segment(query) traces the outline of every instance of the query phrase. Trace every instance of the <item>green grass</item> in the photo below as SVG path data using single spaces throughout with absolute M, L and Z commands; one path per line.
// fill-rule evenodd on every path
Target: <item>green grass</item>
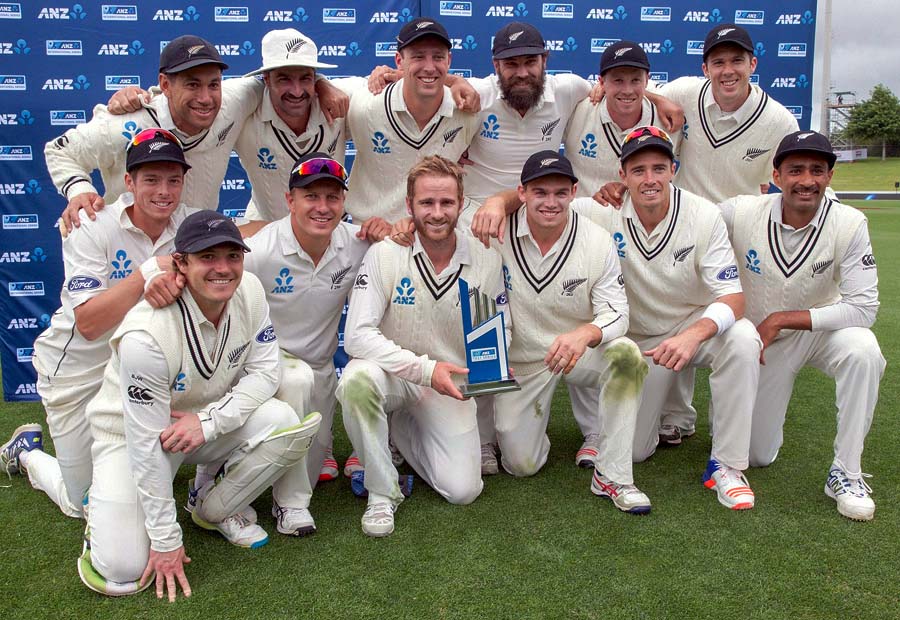
M 798 380 L 785 429 L 785 444 L 775 465 L 747 472 L 758 499 L 754 511 L 735 513 L 725 510 L 699 481 L 710 447 L 705 419 L 708 395 L 702 372 L 695 397 L 701 414 L 698 433 L 678 449 L 662 450 L 635 470 L 637 482 L 655 503 L 652 515 L 632 518 L 589 493 L 590 471 L 576 469 L 571 460 L 581 441 L 562 390 L 557 396 L 549 431 L 552 445 L 549 463 L 534 478 L 517 480 L 503 474 L 487 478 L 482 496 L 468 507 L 450 506 L 422 483 L 398 512 L 396 534 L 384 540 L 367 539 L 358 529 L 364 503 L 351 495 L 345 478 L 318 488 L 311 505 L 320 531 L 309 540 L 279 537 L 267 512 L 269 494 L 255 502 L 263 524 L 273 536 L 269 545 L 257 551 L 240 550 L 193 525 L 183 512 L 179 515 L 192 563 L 186 568 L 195 595 L 171 608 L 148 593 L 125 599 L 104 599 L 81 586 L 75 568 L 83 525 L 62 516 L 50 502 L 18 476 L 0 491 L 2 573 L 0 599 L 11 614 L 40 618 L 208 618 L 299 617 L 326 620 L 352 618 L 763 618 L 800 620 L 900 617 L 900 581 L 897 577 L 897 546 L 900 539 L 900 459 L 898 410 L 900 345 L 890 335 L 900 333 L 900 289 L 893 272 L 900 259 L 900 203 L 880 203 L 868 213 L 876 256 L 881 269 L 881 308 L 875 329 L 888 364 L 864 458 L 865 470 L 872 473 L 878 512 L 873 523 L 853 523 L 839 516 L 822 489 L 831 459 L 834 428 L 833 383 L 817 371 L 805 369 Z M 6 436 L 16 425 L 43 417 L 38 404 L 0 404 L 0 436 Z M 342 457 L 350 452 L 345 434 L 338 429 L 335 448 Z M 178 500 L 183 501 L 188 471 L 185 467 L 177 478 Z
M 894 191 L 894 182 L 900 182 L 900 158 L 890 158 L 884 161 L 877 157 L 873 157 L 870 150 L 870 158 L 862 161 L 850 163 L 840 163 L 836 164 L 832 187 L 837 191 Z

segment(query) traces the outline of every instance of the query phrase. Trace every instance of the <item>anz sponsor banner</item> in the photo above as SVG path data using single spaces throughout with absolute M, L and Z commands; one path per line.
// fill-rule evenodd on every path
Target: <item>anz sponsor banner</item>
M 610 43 L 627 38 L 638 42 L 649 55 L 655 80 L 672 81 L 683 75 L 701 75 L 702 43 L 708 30 L 720 23 L 738 22 L 748 29 L 755 40 L 759 65 L 753 80 L 792 111 L 802 128 L 810 125 L 817 0 L 795 0 L 789 3 L 772 0 L 572 0 L 564 3 L 529 0 L 386 0 L 376 3 L 359 0 L 262 0 L 123 0 L 23 0 L 0 3 L 0 212 L 3 218 L 0 236 L 0 351 L 4 397 L 8 400 L 37 400 L 34 371 L 24 358 L 58 306 L 63 276 L 60 241 L 56 221 L 66 202 L 51 184 L 43 159 L 44 144 L 70 128 L 90 120 L 95 104 L 106 102 L 114 90 L 134 84 L 146 88 L 157 83 L 158 54 L 168 41 L 182 34 L 199 34 L 214 43 L 230 66 L 225 77 L 237 77 L 260 66 L 262 36 L 271 29 L 296 28 L 313 39 L 320 47 L 320 60 L 339 66 L 321 73 L 334 76 L 367 75 L 374 65 L 394 64 L 395 37 L 403 24 L 420 15 L 436 17 L 446 26 L 453 44 L 452 72 L 469 78 L 492 74 L 491 51 L 493 33 L 512 20 L 529 22 L 542 31 L 549 51 L 548 69 L 555 73 L 573 73 L 596 80 L 600 55 Z M 242 215 L 250 196 L 250 185 L 237 157 L 233 157 L 221 186 L 219 210 L 235 217 Z M 350 165 L 356 149 L 346 150 Z

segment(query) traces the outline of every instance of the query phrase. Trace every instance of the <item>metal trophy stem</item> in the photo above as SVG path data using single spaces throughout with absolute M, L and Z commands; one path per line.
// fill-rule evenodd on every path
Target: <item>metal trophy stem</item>
M 496 301 L 475 288 L 470 289 L 466 281 L 460 277 L 458 281 L 466 355 L 469 382 L 461 387 L 462 394 L 467 397 L 471 397 L 517 390 L 521 389 L 517 382 L 508 374 L 508 361 L 505 337 L 505 320 L 502 312 L 498 313 Z

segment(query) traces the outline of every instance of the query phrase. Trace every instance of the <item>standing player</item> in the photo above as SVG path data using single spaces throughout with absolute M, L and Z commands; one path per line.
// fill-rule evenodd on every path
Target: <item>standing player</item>
M 514 335 L 508 357 L 522 388 L 521 393 L 506 393 L 495 396 L 495 418 L 503 468 L 515 476 L 533 476 L 546 462 L 550 445 L 546 432 L 554 390 L 563 373 L 575 385 L 596 389 L 598 396 L 593 408 L 600 431 L 599 447 L 591 489 L 597 495 L 610 498 L 618 509 L 637 514 L 650 512 L 650 500 L 632 482 L 632 447 L 636 416 L 647 366 L 635 344 L 623 336 L 628 328 L 628 306 L 622 284 L 622 276 L 612 239 L 606 232 L 569 209 L 577 181 L 568 160 L 554 151 L 539 151 L 526 160 L 517 194 L 522 206 L 509 216 L 501 249 L 514 324 Z
M 56 452 L 56 459 L 31 445 L 16 455 L 19 432 L 31 433 L 31 440 L 40 447 L 40 426 L 35 424 L 17 430 L 12 440 L 0 449 L 0 459 L 8 472 L 26 472 L 33 487 L 46 493 L 68 517 L 82 517 L 82 499 L 91 482 L 91 433 L 84 409 L 100 387 L 110 353 L 108 342 L 113 330 L 132 307 L 144 298 L 158 306 L 172 303 L 181 291 L 170 268 L 175 230 L 191 210 L 180 203 L 183 180 L 189 167 L 176 136 L 162 129 L 147 129 L 136 136 L 128 147 L 124 184 L 128 192 L 62 241 L 66 281 L 61 293 L 61 307 L 54 313 L 49 328 L 35 340 L 33 361 L 38 377 L 38 386 Z
M 452 504 L 469 504 L 481 493 L 480 455 L 475 403 L 463 398 L 451 375 L 467 373 L 460 318 L 457 282 L 460 277 L 505 307 L 500 255 L 483 248 L 473 237 L 458 232 L 456 226 L 463 199 L 462 171 L 457 165 L 439 157 L 427 157 L 410 169 L 407 185 L 408 207 L 416 227 L 413 247 L 401 247 L 388 239 L 373 246 L 366 255 L 351 296 L 344 347 L 353 358 L 344 370 L 337 394 L 342 406 L 345 426 L 365 468 L 364 484 L 368 492 L 368 506 L 362 518 L 362 531 L 371 536 L 387 536 L 394 531 L 394 512 L 403 499 L 388 444 L 388 417 L 391 413 L 390 436 L 399 451 L 422 478 Z
M 259 547 L 268 541 L 261 527 L 247 522 L 238 512 L 305 456 L 321 419 L 317 412 L 300 421 L 289 405 L 273 398 L 280 379 L 278 348 L 261 284 L 255 276 L 243 273 L 244 242 L 230 219 L 213 211 L 201 211 L 186 218 L 176 233 L 174 263 L 187 282 L 178 302 L 158 310 L 143 302 L 131 310 L 110 341 L 112 353 L 99 394 L 90 402 L 87 413 L 95 440 L 92 451 L 94 467 L 85 551 L 79 562 L 79 572 L 86 586 L 101 593 L 116 595 L 134 593 L 156 572 L 156 593 L 161 598 L 166 585 L 170 601 L 175 599 L 177 580 L 187 597 L 191 593 L 182 565 L 188 561 L 177 520 L 171 482 L 182 462 L 207 463 L 224 461 L 221 476 L 200 488 L 191 519 L 201 527 L 221 532 L 230 542 L 243 547 Z M 276 488 L 274 500 L 284 503 Z
M 439 155 L 455 161 L 465 151 L 477 130 L 477 116 L 459 110 L 444 82 L 451 63 L 451 43 L 446 29 L 434 19 L 422 16 L 407 23 L 400 30 L 395 61 L 405 77 L 375 96 L 369 91 L 363 78 L 334 81 L 337 86 L 350 91 L 351 99 L 346 123 L 358 148 L 345 207 L 356 222 L 363 222 L 376 215 L 392 223 L 406 216 L 403 181 L 411 167 L 428 155 Z
M 590 197 L 607 183 L 618 179 L 623 140 L 638 126 L 664 126 L 656 106 L 646 95 L 650 64 L 647 55 L 637 42 L 620 41 L 606 48 L 601 56 L 599 81 L 604 93 L 603 99 L 596 105 L 586 98 L 578 104 L 566 128 L 565 139 L 565 151 L 579 180 L 578 196 Z
M 159 80 L 163 95 L 154 98 L 138 111 L 116 116 L 109 113 L 105 106 L 96 106 L 91 121 L 73 128 L 45 145 L 45 156 L 49 172 L 55 186 L 69 201 L 63 216 L 67 228 L 80 224 L 79 210 L 83 209 L 90 219 L 108 201 L 114 200 L 126 190 L 121 180 L 125 169 L 126 146 L 134 134 L 146 127 L 161 127 L 174 133 L 181 140 L 187 161 L 194 169 L 182 193 L 183 203 L 196 208 L 214 208 L 218 203 L 219 188 L 227 167 L 230 154 L 245 119 L 256 107 L 259 100 L 258 86 L 251 80 L 229 81 L 229 88 L 222 88 L 222 70 L 228 68 L 212 44 L 196 36 L 184 35 L 169 42 L 160 55 Z M 98 168 L 107 191 L 103 199 L 91 183 L 90 173 Z
M 794 132 L 782 138 L 774 157 L 774 180 L 784 193 L 767 196 L 742 196 L 725 201 L 721 206 L 736 254 L 741 257 L 741 279 L 747 294 L 746 316 L 756 325 L 763 342 L 762 365 L 751 434 L 750 464 L 763 467 L 776 460 L 783 441 L 783 426 L 797 371 L 808 364 L 836 379 L 837 431 L 834 443 L 834 458 L 826 481 L 825 493 L 836 501 L 839 513 L 853 520 L 871 520 L 876 509 L 860 467 L 864 441 L 871 424 L 885 362 L 871 329 L 878 309 L 877 273 L 864 214 L 829 198 L 824 193 L 831 180 L 836 157 L 827 138 L 815 132 Z
M 671 184 L 675 172 L 674 147 L 667 134 L 655 127 L 640 127 L 627 136 L 622 147 L 620 176 L 629 189 L 622 210 L 600 208 L 588 197 L 574 201 L 573 210 L 588 217 L 613 235 L 622 265 L 631 318 L 628 335 L 654 362 L 647 376 L 634 439 L 634 460 L 642 461 L 650 457 L 657 447 L 659 420 L 673 381 L 685 367 L 711 367 L 710 388 L 717 405 L 713 425 L 711 457 L 702 479 L 707 487 L 716 489 L 719 502 L 732 509 L 748 509 L 754 506 L 754 495 L 741 471 L 748 466 L 751 419 L 759 375 L 760 340 L 752 323 L 742 317 L 745 303 L 733 252 L 724 223 L 715 205 Z
M 286 199 L 290 215 L 267 226 L 245 241 L 252 251 L 246 259 L 245 268 L 259 277 L 264 284 L 274 327 L 279 337 L 282 365 L 282 381 L 276 397 L 288 403 L 297 411 L 319 411 L 323 419 L 320 430 L 307 458 L 307 470 L 296 466 L 276 484 L 296 488 L 304 498 L 299 507 L 305 509 L 331 449 L 331 432 L 335 403 L 336 377 L 333 356 L 337 347 L 337 330 L 343 307 L 369 245 L 368 240 L 358 238 L 359 227 L 342 221 L 347 174 L 342 165 L 325 154 L 316 152 L 299 159 L 292 170 Z M 278 530 L 283 533 L 308 533 L 316 528 L 307 510 L 288 510 L 276 504 L 274 510 L 278 519 Z

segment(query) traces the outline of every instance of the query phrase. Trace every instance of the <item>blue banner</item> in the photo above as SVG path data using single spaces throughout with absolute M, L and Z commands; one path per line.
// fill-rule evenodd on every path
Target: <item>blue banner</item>
M 106 102 L 113 91 L 127 85 L 150 86 L 157 83 L 159 51 L 170 40 L 182 34 L 198 34 L 214 43 L 230 67 L 225 77 L 241 75 L 260 66 L 261 37 L 271 29 L 295 27 L 318 44 L 323 61 L 339 65 L 328 76 L 366 75 L 375 64 L 393 65 L 395 37 L 402 24 L 421 14 L 436 17 L 447 27 L 453 41 L 453 72 L 480 77 L 493 72 L 490 57 L 492 36 L 506 21 L 529 21 L 541 30 L 551 51 L 547 69 L 596 78 L 600 54 L 608 44 L 624 37 L 639 42 L 649 55 L 657 82 L 701 73 L 702 43 L 707 31 L 717 23 L 733 21 L 746 26 L 756 42 L 759 66 L 755 81 L 796 115 L 801 127 L 809 127 L 812 95 L 811 84 L 815 38 L 816 0 L 726 2 L 670 0 L 663 6 L 631 1 L 577 1 L 572 3 L 387 0 L 376 3 L 347 0 L 332 2 L 215 2 L 192 0 L 146 0 L 133 4 L 24 0 L 20 2 L 0 2 L 0 244 L 0 313 L 4 399 L 36 400 L 35 375 L 30 362 L 34 338 L 49 324 L 49 316 L 57 309 L 63 276 L 60 239 L 55 223 L 66 202 L 51 184 L 43 159 L 44 144 L 75 125 L 90 120 L 93 105 Z M 249 200 L 249 184 L 235 156 L 220 189 L 220 211 L 238 215 Z

